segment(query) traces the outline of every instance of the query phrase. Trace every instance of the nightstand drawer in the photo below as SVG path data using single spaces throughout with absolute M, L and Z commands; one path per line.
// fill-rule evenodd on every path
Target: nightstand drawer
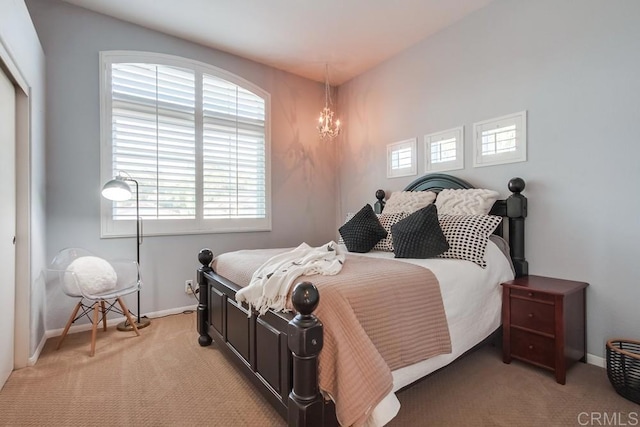
M 553 335 L 555 330 L 554 311 L 554 306 L 544 303 L 514 298 L 511 301 L 511 325 L 520 326 L 529 329 Z
M 555 368 L 554 357 L 554 339 L 512 328 L 511 331 L 511 356 L 519 358 L 545 366 L 551 369 Z
M 523 298 L 536 300 L 549 302 L 553 303 L 555 299 L 553 295 L 547 293 L 531 290 L 515 289 L 511 289 L 509 294 L 513 297 Z
M 568 365 L 579 360 L 584 362 L 586 354 L 585 341 L 585 289 L 589 283 L 534 275 L 519 277 L 501 284 L 503 288 L 503 305 L 502 309 L 503 331 L 503 363 L 511 363 L 513 358 L 552 370 L 558 383 L 565 384 Z

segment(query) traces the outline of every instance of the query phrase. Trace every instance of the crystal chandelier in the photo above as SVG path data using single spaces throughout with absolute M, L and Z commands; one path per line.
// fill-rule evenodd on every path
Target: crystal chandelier
M 331 101 L 329 80 L 328 73 L 328 64 L 326 64 L 325 71 L 325 106 L 323 109 L 319 118 L 318 130 L 322 139 L 332 139 L 340 133 L 340 120 L 334 120 L 334 112 L 330 109 Z

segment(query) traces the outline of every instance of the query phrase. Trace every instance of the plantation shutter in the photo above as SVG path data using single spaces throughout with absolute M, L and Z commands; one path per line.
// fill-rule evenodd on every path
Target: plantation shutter
M 430 134 L 424 136 L 425 150 L 425 171 L 442 171 L 455 170 L 464 168 L 464 127 L 458 127 Z
M 482 156 L 500 154 L 515 151 L 517 146 L 516 141 L 517 130 L 515 124 L 506 124 L 504 125 L 480 127 L 480 135 L 482 147 Z
M 457 146 L 457 141 L 455 137 L 450 138 L 442 139 L 438 141 L 431 142 L 430 146 L 431 148 L 431 159 L 432 163 L 438 163 L 454 161 L 456 160 Z
M 405 147 L 397 150 L 392 151 L 391 164 L 391 168 L 395 170 L 396 169 L 403 169 L 411 167 L 412 161 L 412 149 L 409 147 Z
M 151 64 L 117 63 L 112 65 L 111 99 L 112 151 L 112 171 L 125 171 L 139 182 L 140 216 L 146 219 L 187 219 L 196 217 L 196 135 L 195 131 L 196 113 L 195 80 L 194 71 L 175 67 Z M 135 200 L 113 203 L 113 220 L 135 219 Z
M 265 137 L 265 103 L 264 99 L 245 89 L 227 81 L 214 76 L 203 74 L 203 218 L 266 218 L 265 177 L 266 160 Z
M 143 235 L 166 235 L 265 231 L 271 230 L 270 172 L 270 94 L 251 82 L 212 65 L 175 56 L 145 52 L 121 51 L 100 52 L 101 70 L 101 181 L 106 182 L 119 175 L 126 178 L 134 193 L 134 198 L 123 202 L 101 199 L 101 237 L 131 236 L 136 230 L 136 186 L 133 180 L 138 182 L 140 215 L 144 220 Z
M 474 123 L 474 166 L 487 166 L 497 164 L 526 161 L 526 147 L 527 143 L 526 124 L 526 111 L 512 114 L 480 122 Z

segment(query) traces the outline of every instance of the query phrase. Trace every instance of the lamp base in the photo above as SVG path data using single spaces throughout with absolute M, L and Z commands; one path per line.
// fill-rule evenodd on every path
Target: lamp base
M 136 320 L 136 325 L 137 329 L 141 329 L 146 327 L 150 325 L 151 323 L 150 319 L 146 317 L 141 317 L 139 321 Z M 117 326 L 117 330 L 122 331 L 133 331 L 133 326 L 127 321 L 129 320 L 125 320 L 125 321 L 118 324 Z

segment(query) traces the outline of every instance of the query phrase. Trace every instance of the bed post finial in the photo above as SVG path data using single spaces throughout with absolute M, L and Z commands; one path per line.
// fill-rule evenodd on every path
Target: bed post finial
M 198 259 L 201 264 L 202 264 L 203 268 L 208 268 L 209 272 L 211 269 L 210 265 L 213 259 L 213 253 L 210 249 L 206 248 L 202 249 L 201 249 L 198 255 Z
M 375 196 L 377 199 L 374 206 L 374 210 L 376 214 L 381 214 L 383 210 L 386 203 L 384 199 L 386 195 L 384 190 L 380 189 L 378 189 L 375 194 Z
M 203 248 L 198 255 L 198 260 L 202 265 L 197 272 L 197 276 L 199 287 L 199 303 L 197 307 L 197 327 L 199 335 L 198 341 L 201 346 L 208 346 L 213 342 L 208 332 L 209 325 L 208 312 L 208 295 L 209 291 L 205 277 L 204 278 L 205 273 L 212 272 L 213 270 L 210 265 L 213 259 L 213 252 L 207 248 Z
M 516 273 L 517 277 L 528 275 L 528 263 L 525 257 L 525 248 L 524 231 L 525 219 L 527 215 L 527 198 L 521 194 L 525 187 L 525 182 L 522 178 L 516 177 L 509 180 L 508 187 L 512 194 L 506 201 L 507 215 L 509 219 L 509 234 L 511 255 Z
M 296 285 L 293 291 L 292 298 L 292 303 L 294 307 L 299 314 L 300 317 L 308 318 L 317 307 L 320 297 L 317 288 L 309 282 L 303 282 Z
M 298 314 L 288 323 L 288 345 L 293 357 L 293 387 L 289 395 L 288 414 L 288 426 L 322 426 L 324 417 L 324 402 L 318 386 L 318 355 L 323 346 L 323 328 L 322 324 L 313 313 L 319 302 L 320 297 L 317 288 L 309 282 L 304 282 L 296 284 L 292 294 L 292 303 Z
M 525 186 L 525 182 L 522 178 L 516 177 L 511 179 L 508 183 L 508 189 L 513 193 L 520 193 L 524 190 Z

